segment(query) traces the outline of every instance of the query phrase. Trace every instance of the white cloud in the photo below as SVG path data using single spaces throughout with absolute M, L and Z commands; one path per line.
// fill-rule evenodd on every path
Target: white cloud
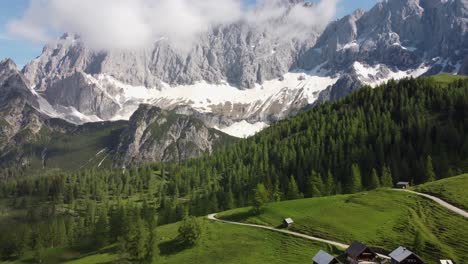
M 210 26 L 218 24 L 226 24 L 242 20 L 246 21 L 254 26 L 263 27 L 283 36 L 296 37 L 304 30 L 310 30 L 314 27 L 323 27 L 335 16 L 337 0 L 322 0 L 316 6 L 307 8 L 301 5 L 288 9 L 284 3 L 290 0 L 259 0 L 254 10 L 243 10 L 240 0 L 30 0 L 30 5 L 21 18 L 13 20 L 8 23 L 8 29 L 10 34 L 38 42 L 49 42 L 62 32 L 73 32 L 81 36 L 87 45 L 96 49 L 138 49 L 150 46 L 158 39 L 166 37 L 174 47 L 183 50 L 190 49 L 200 33 L 206 31 Z M 271 20 L 283 17 L 283 21 L 279 27 L 269 28 Z

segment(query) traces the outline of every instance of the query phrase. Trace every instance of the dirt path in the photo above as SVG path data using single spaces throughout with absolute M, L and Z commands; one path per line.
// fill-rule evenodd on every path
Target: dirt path
M 216 214 L 210 214 L 209 216 L 208 214 L 208 219 L 219 222 L 238 225 L 264 229 L 287 234 L 294 236 L 299 237 L 306 239 L 320 242 L 328 244 L 344 249 L 348 248 L 349 245 L 343 244 L 339 242 L 328 240 L 323 239 L 303 234 L 287 230 L 279 229 L 272 227 L 259 225 L 243 223 L 229 221 L 223 220 L 216 218 Z
M 450 204 L 441 199 L 431 195 L 423 193 L 421 193 L 409 190 L 405 190 L 395 189 L 397 191 L 403 191 L 411 193 L 417 195 L 422 196 L 431 200 L 448 209 L 451 211 L 468 218 L 468 212 L 467 212 L 462 209 L 452 205 L 453 204 Z

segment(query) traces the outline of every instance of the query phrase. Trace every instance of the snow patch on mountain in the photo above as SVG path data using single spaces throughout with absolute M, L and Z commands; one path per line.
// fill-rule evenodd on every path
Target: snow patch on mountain
M 427 72 L 431 67 L 423 63 L 417 68 L 404 71 L 397 69 L 390 69 L 386 66 L 382 64 L 370 65 L 366 65 L 362 63 L 356 61 L 352 66 L 356 73 L 360 81 L 365 84 L 375 87 L 389 81 L 390 79 L 398 80 L 409 77 L 418 77 L 422 75 Z
M 242 138 L 246 138 L 252 136 L 261 131 L 269 126 L 268 124 L 264 122 L 250 123 L 244 120 L 243 121 L 237 122 L 228 127 L 222 129 L 215 127 L 215 129 L 217 129 L 225 133 L 235 137 Z

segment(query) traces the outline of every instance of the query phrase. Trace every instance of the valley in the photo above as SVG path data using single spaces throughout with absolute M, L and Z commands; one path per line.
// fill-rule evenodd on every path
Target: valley
M 40 1 L 18 0 L 18 4 L 0 3 L 0 13 L 9 17 L 0 21 L 0 52 L 10 49 L 12 58 L 0 60 L 0 263 L 11 264 L 39 263 L 101 264 L 208 263 L 312 263 L 316 264 L 399 263 L 464 263 L 468 254 L 468 0 L 389 0 L 385 1 L 279 0 L 121 0 Z M 11 48 L 14 43 L 20 50 L 33 40 L 44 47 L 26 62 Z

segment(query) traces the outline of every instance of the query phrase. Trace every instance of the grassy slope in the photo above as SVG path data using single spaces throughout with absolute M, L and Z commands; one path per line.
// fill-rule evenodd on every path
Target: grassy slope
M 237 263 L 256 263 L 309 263 L 311 259 L 319 249 L 325 249 L 339 255 L 340 253 L 337 249 L 321 244 L 273 232 L 209 221 L 204 219 L 204 233 L 202 239 L 195 247 L 186 249 L 180 248 L 172 241 L 177 235 L 178 224 L 162 226 L 158 228 L 157 233 L 159 244 L 160 255 L 155 263 L 161 264 L 192 263 Z M 55 249 L 49 251 L 49 256 L 46 262 L 51 264 L 58 263 L 78 264 L 111 263 L 119 258 L 115 246 L 96 252 L 81 255 L 73 250 Z M 27 263 L 30 254 L 20 261 L 7 263 Z
M 463 175 L 452 177 L 421 185 L 415 187 L 414 190 L 421 192 L 430 194 L 439 197 L 444 200 L 468 211 L 468 196 L 467 192 L 468 188 L 468 174 L 463 174 Z
M 276 226 L 280 225 L 283 218 L 292 217 L 295 222 L 291 229 L 299 232 L 348 243 L 354 240 L 359 240 L 372 246 L 377 247 L 390 251 L 401 245 L 411 248 L 413 244 L 415 233 L 420 231 L 425 240 L 425 249 L 421 252 L 416 252 L 428 261 L 435 261 L 440 257 L 450 258 L 456 260 L 468 259 L 468 220 L 449 211 L 428 200 L 411 194 L 387 190 L 379 190 L 366 193 L 290 201 L 269 204 L 260 216 L 251 216 L 248 208 L 238 209 L 226 212 L 220 215 L 221 217 L 234 220 Z
M 468 78 L 468 76 L 460 75 L 456 75 L 445 73 L 437 75 L 435 75 L 428 78 L 430 78 L 434 79 L 434 80 L 443 85 L 447 85 L 455 81 Z
M 46 167 L 51 168 L 61 168 L 67 170 L 75 170 L 81 168 L 87 168 L 96 167 L 105 158 L 107 154 L 114 146 L 118 141 L 118 137 L 120 130 L 126 126 L 127 122 L 105 122 L 101 123 L 86 124 L 80 127 L 74 132 L 63 134 L 59 133 L 55 133 L 51 135 L 52 140 L 45 142 L 39 142 L 33 145 L 26 146 L 30 152 L 34 153 L 32 161 L 32 168 L 42 168 L 41 159 L 41 154 L 44 148 L 47 148 L 47 158 Z M 101 166 L 109 165 L 109 160 L 105 160 Z M 97 153 L 106 148 L 107 150 L 97 155 Z

